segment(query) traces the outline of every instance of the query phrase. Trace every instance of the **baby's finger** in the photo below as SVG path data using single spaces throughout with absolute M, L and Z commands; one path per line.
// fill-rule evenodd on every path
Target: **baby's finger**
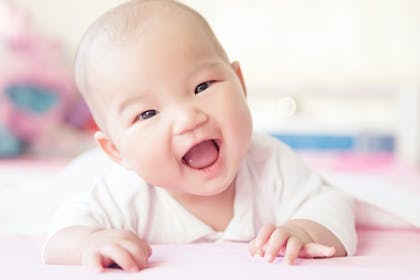
M 138 268 L 141 269 L 146 267 L 148 259 L 151 253 L 151 251 L 149 254 L 148 244 L 139 240 L 139 242 L 134 242 L 126 240 L 120 242 L 120 245 L 126 249 L 130 254 L 136 263 Z
M 333 257 L 336 252 L 335 248 L 317 243 L 315 243 L 311 242 L 311 243 L 304 244 L 302 252 L 302 257 L 312 258 L 317 257 Z
M 265 244 L 269 239 L 271 235 L 276 228 L 273 224 L 267 224 L 263 226 L 258 233 L 255 239 L 255 246 L 261 249 L 263 249 L 263 247 Z
M 289 265 L 293 265 L 301 250 L 304 244 L 303 243 L 301 240 L 293 236 L 289 238 L 287 242 L 285 251 L 285 255 L 284 255 L 286 263 Z
M 255 245 L 255 241 L 257 240 L 254 239 L 248 243 L 248 249 L 250 253 L 252 256 L 256 255 L 256 253 L 259 248 Z
M 259 247 L 256 246 L 255 243 L 256 240 L 255 239 L 250 242 L 249 241 L 249 245 L 248 247 L 249 251 L 252 256 L 262 257 L 263 255 L 263 250 Z
M 102 257 L 102 265 L 105 269 L 105 267 L 110 267 L 114 264 L 113 260 L 107 257 L 103 256 Z
M 125 271 L 130 271 L 132 272 L 140 270 L 136 262 L 129 252 L 123 247 L 117 244 L 110 244 L 112 245 L 107 245 L 102 248 L 101 248 L 100 252 L 102 255 L 111 259 L 119 266 Z
M 277 228 L 277 229 L 273 231 L 267 243 L 267 245 L 265 249 L 265 257 L 268 262 L 272 262 L 279 253 L 281 249 L 285 244 L 289 237 L 289 234 L 282 229 L 281 228 Z
M 81 264 L 84 265 L 85 265 L 93 269 L 94 271 L 101 272 L 104 270 L 104 266 L 102 260 L 103 257 L 97 252 L 86 252 L 88 253 L 84 253 L 81 258 Z
M 152 247 L 147 243 L 145 243 L 147 251 L 147 253 L 148 259 L 152 254 Z

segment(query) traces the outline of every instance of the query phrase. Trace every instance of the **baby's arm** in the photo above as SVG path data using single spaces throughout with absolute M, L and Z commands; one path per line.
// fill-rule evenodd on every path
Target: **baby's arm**
M 294 219 L 279 227 L 275 227 L 273 224 L 268 224 L 262 227 L 257 236 L 250 244 L 250 254 L 265 257 L 267 261 L 272 262 L 276 256 L 280 255 L 285 257 L 286 262 L 293 265 L 297 256 L 306 258 L 323 257 L 333 257 L 346 256 L 346 252 L 344 246 L 332 232 L 323 226 L 315 222 L 302 219 Z
M 100 271 L 107 267 L 114 265 L 119 265 L 124 271 L 137 271 L 147 266 L 147 261 L 151 254 L 151 247 L 144 241 L 132 232 L 123 230 L 93 228 L 84 226 L 73 226 L 61 230 L 53 235 L 49 240 L 46 245 L 44 253 L 44 259 L 47 264 L 79 264 L 86 265 Z

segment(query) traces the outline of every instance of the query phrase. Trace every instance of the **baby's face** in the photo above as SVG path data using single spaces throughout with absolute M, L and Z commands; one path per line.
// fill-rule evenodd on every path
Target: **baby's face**
M 101 95 L 106 114 L 105 122 L 108 129 L 108 136 L 114 143 L 104 150 L 116 148 L 114 153 L 107 151 L 124 166 L 135 171 L 148 183 L 165 188 L 172 192 L 205 196 L 219 194 L 231 185 L 248 148 L 252 129 L 250 112 L 246 103 L 244 90 L 238 65 L 229 63 L 216 49 L 213 43 L 201 29 L 192 30 L 186 27 L 176 28 L 167 22 L 152 22 L 150 28 L 146 28 L 141 37 L 121 46 L 116 46 L 93 71 L 91 82 L 94 92 Z

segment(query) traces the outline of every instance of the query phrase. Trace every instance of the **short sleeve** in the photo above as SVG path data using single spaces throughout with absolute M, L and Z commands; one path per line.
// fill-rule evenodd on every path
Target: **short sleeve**
M 59 231 L 65 228 L 73 226 L 86 226 L 94 228 L 108 228 L 129 230 L 142 236 L 150 206 L 149 197 L 149 190 L 147 184 L 136 176 L 133 172 L 124 170 L 121 168 L 115 168 L 106 176 L 99 179 L 88 194 L 75 196 L 65 201 L 53 216 L 49 230 L 49 234 L 45 244 L 47 244 L 50 238 Z
M 272 168 L 273 176 L 278 176 L 276 183 L 276 199 L 277 223 L 281 224 L 291 219 L 307 219 L 319 223 L 331 231 L 342 243 L 345 248 L 348 255 L 352 255 L 356 252 L 357 238 L 355 227 L 355 221 L 352 200 L 338 189 L 324 181 L 318 174 L 310 170 L 298 156 L 289 148 L 289 147 L 279 142 L 273 154 L 275 157 L 272 162 Z

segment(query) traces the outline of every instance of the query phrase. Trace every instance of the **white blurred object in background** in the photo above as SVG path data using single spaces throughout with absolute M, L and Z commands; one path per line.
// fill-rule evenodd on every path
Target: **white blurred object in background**
M 405 163 L 420 166 L 420 87 L 413 85 L 411 86 L 406 86 L 399 89 L 397 97 L 397 103 L 399 116 L 400 120 L 397 129 L 397 152 L 399 159 Z
M 289 118 L 295 115 L 297 108 L 297 103 L 295 98 L 288 96 L 283 96 L 280 94 L 276 95 L 250 95 L 247 97 L 249 106 L 253 116 L 253 123 L 255 131 L 266 132 L 274 132 L 280 127 L 284 126 L 290 120 Z

